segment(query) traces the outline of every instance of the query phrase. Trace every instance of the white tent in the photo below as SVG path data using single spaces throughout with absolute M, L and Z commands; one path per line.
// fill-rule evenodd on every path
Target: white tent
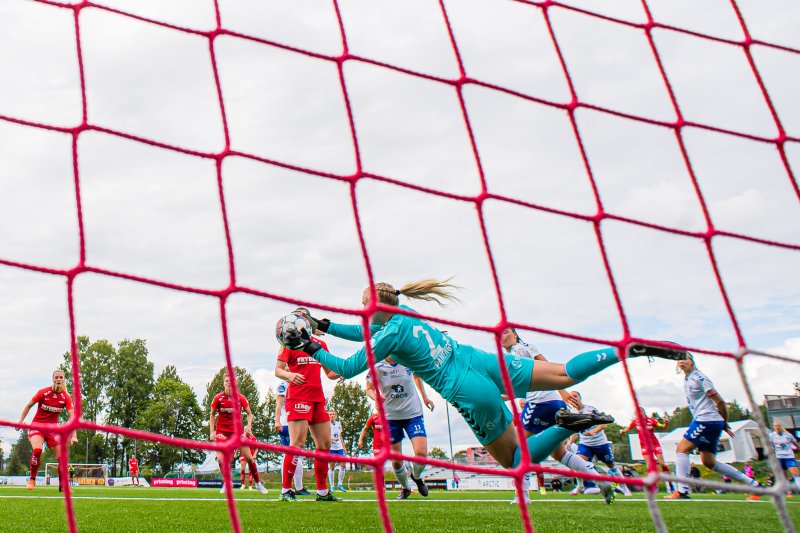
M 719 442 L 720 446 L 717 456 L 721 462 L 743 462 L 757 459 L 758 455 L 756 448 L 762 448 L 761 439 L 756 421 L 751 420 L 742 420 L 729 423 L 734 436 L 732 437 L 723 432 Z M 675 429 L 668 433 L 656 433 L 664 454 L 664 460 L 668 463 L 674 463 L 676 458 L 676 446 L 688 428 L 682 427 Z M 642 453 L 638 434 L 629 434 L 629 441 L 632 459 L 643 461 L 644 457 Z M 700 462 L 699 456 L 696 451 L 692 455 L 692 462 Z

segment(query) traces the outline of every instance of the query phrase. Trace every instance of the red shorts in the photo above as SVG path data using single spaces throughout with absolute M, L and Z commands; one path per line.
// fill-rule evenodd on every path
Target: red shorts
M 662 455 L 663 457 L 663 452 L 660 443 L 656 442 L 652 447 L 649 446 L 643 446 L 642 451 L 643 456 L 647 456 L 650 452 L 648 451 L 652 448 L 653 452 L 653 455 L 658 456 L 658 455 Z
M 59 444 L 57 440 L 56 435 L 52 434 L 44 433 L 40 431 L 36 430 L 31 430 L 29 433 L 29 437 L 39 436 L 43 437 L 45 442 L 49 448 L 57 447 Z
M 130 470 L 130 474 L 129 472 L 130 477 L 138 477 L 139 473 L 138 470 Z
M 307 420 L 311 425 L 329 421 L 330 419 L 329 415 L 325 408 L 325 402 L 316 402 L 300 400 L 288 400 L 286 406 L 288 417 L 288 421 Z
M 233 432 L 225 432 L 217 431 L 215 434 L 215 442 L 223 442 L 227 440 L 233 436 Z

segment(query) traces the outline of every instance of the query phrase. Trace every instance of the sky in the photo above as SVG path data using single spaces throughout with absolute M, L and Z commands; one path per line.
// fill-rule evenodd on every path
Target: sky
M 222 180 L 237 286 L 355 312 L 368 277 L 355 223 L 358 216 L 374 278 L 398 286 L 417 279 L 454 277 L 462 302 L 444 307 L 412 303 L 424 315 L 484 327 L 497 326 L 504 308 L 508 320 L 542 330 L 613 342 L 625 334 L 601 253 L 606 254 L 632 337 L 672 340 L 702 350 L 734 352 L 740 347 L 703 240 L 616 220 L 601 221 L 602 251 L 592 222 L 559 213 L 594 216 L 599 208 L 581 151 L 582 146 L 605 213 L 686 232 L 709 229 L 674 130 L 658 124 L 678 119 L 643 30 L 554 5 L 547 13 L 580 102 L 573 126 L 566 111 L 546 103 L 567 104 L 571 95 L 541 7 L 511 0 L 445 0 L 444 5 L 467 77 L 483 83 L 462 86 L 466 126 L 456 86 L 442 81 L 459 79 L 459 66 L 438 1 L 340 0 L 339 4 L 351 56 L 342 66 L 363 172 L 391 180 L 360 178 L 351 194 L 350 183 L 237 155 L 222 160 Z M 800 250 L 800 202 L 775 145 L 751 138 L 777 138 L 777 128 L 741 47 L 657 27 L 652 38 L 685 120 L 739 133 L 684 127 L 680 135 L 714 229 L 789 245 L 778 247 L 726 236 L 714 236 L 710 247 L 747 348 L 800 361 Z M 25 0 L 0 2 L 0 148 L 0 260 L 53 269 L 73 269 L 81 259 L 71 135 L 13 121 L 73 128 L 81 123 L 82 107 L 73 10 Z M 220 1 L 221 26 L 236 35 L 219 35 L 213 44 L 232 150 L 284 165 L 342 177 L 355 174 L 358 164 L 337 64 L 331 60 L 344 52 L 332 1 Z M 78 169 L 87 265 L 177 285 L 220 291 L 231 283 L 215 161 L 91 129 L 77 136 Z M 85 76 L 88 124 L 194 152 L 220 154 L 226 143 L 207 38 L 93 7 L 80 10 L 78 23 Z M 81 273 L 74 284 L 76 330 L 93 339 L 145 338 L 157 372 L 171 363 L 203 399 L 205 385 L 224 363 L 219 299 L 93 273 Z M 32 394 L 45 385 L 69 345 L 66 279 L 3 263 L 0 271 L 0 420 L 15 420 Z M 294 306 L 275 299 L 234 292 L 225 306 L 233 362 L 250 370 L 263 391 L 276 384 L 274 323 Z M 786 133 L 785 155 L 795 177 L 800 175 L 800 54 L 756 44 L 751 54 Z M 728 1 L 647 0 L 654 21 L 734 41 L 744 36 Z M 800 51 L 799 6 L 790 1 L 737 1 L 752 38 Z M 213 31 L 216 21 L 211 0 L 140 1 L 102 0 L 94 3 L 193 30 Z M 685 403 L 681 379 L 667 361 L 635 361 L 629 364 L 638 399 L 648 410 L 669 411 Z M 617 366 L 579 385 L 585 401 L 627 423 L 634 411 L 622 368 Z M 797 364 L 751 355 L 744 365 L 754 395 L 789 394 L 800 377 Z M 725 399 L 748 403 L 733 361 L 701 353 L 696 359 Z M 597 346 L 568 337 L 521 330 L 522 337 L 557 362 Z M 634 23 L 647 22 L 641 2 L 567 1 L 562 3 Z M 448 446 L 444 401 L 433 392 L 437 408 L 426 416 L 430 446 Z M 457 341 L 495 351 L 492 334 L 443 325 Z M 457 448 L 478 444 L 463 420 L 453 410 L 453 443 Z M 492 198 L 479 205 L 469 199 L 481 194 L 481 169 L 489 193 L 544 209 Z M 359 345 L 327 337 L 332 353 L 346 357 Z M 19 436 L 11 427 L 0 427 L 4 450 Z M 349 323 L 356 317 L 314 310 L 316 314 Z M 491 269 L 497 269 L 502 303 L 496 292 Z M 468 131 L 473 132 L 480 166 L 473 153 Z M 482 239 L 481 219 L 486 229 L 490 255 Z M 284 44 L 288 49 L 238 35 Z

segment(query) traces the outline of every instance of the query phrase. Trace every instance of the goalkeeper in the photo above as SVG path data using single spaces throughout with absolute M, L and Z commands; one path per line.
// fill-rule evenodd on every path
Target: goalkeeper
M 418 375 L 461 413 L 479 441 L 503 467 L 515 467 L 521 462 L 521 453 L 511 414 L 500 397 L 504 388 L 496 355 L 459 343 L 421 319 L 413 316 L 382 310 L 372 314 L 371 337 L 370 341 L 376 362 L 389 356 Z M 516 397 L 524 397 L 528 391 L 565 389 L 620 361 L 614 347 L 578 354 L 564 365 L 547 361 L 536 361 L 510 354 L 503 355 Z M 556 416 L 556 425 L 528 438 L 527 443 L 531 462 L 537 463 L 545 459 L 563 441 L 574 433 L 598 424 L 610 423 L 614 419 L 601 413 L 579 414 L 562 410 Z M 290 330 L 282 340 L 290 348 L 304 351 L 326 367 L 346 378 L 351 378 L 365 371 L 368 366 L 365 346 L 346 360 L 335 356 L 310 339 L 310 332 Z M 458 301 L 452 291 L 455 287 L 446 281 L 427 279 L 407 284 L 398 289 L 387 283 L 377 283 L 375 287 L 380 304 L 413 312 L 411 308 L 399 304 L 399 296 L 430 301 L 443 305 L 445 300 Z M 361 325 L 344 325 L 308 316 L 313 328 L 350 341 L 364 341 Z M 686 359 L 686 351 L 631 345 L 630 356 L 645 356 L 677 360 Z M 368 287 L 362 294 L 362 302 L 366 307 L 370 302 L 370 291 Z

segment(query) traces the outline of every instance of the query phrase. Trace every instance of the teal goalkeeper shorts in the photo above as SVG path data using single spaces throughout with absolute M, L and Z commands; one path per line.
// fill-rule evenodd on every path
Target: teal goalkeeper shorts
M 464 418 L 482 445 L 489 444 L 501 436 L 512 421 L 512 415 L 500 395 L 505 393 L 497 356 L 469 346 L 460 345 L 455 355 L 458 361 L 470 362 L 459 388 L 447 395 L 446 399 L 455 407 Z M 509 354 L 505 354 L 505 363 L 510 375 L 515 398 L 525 397 L 529 389 L 534 364 L 534 360 Z

